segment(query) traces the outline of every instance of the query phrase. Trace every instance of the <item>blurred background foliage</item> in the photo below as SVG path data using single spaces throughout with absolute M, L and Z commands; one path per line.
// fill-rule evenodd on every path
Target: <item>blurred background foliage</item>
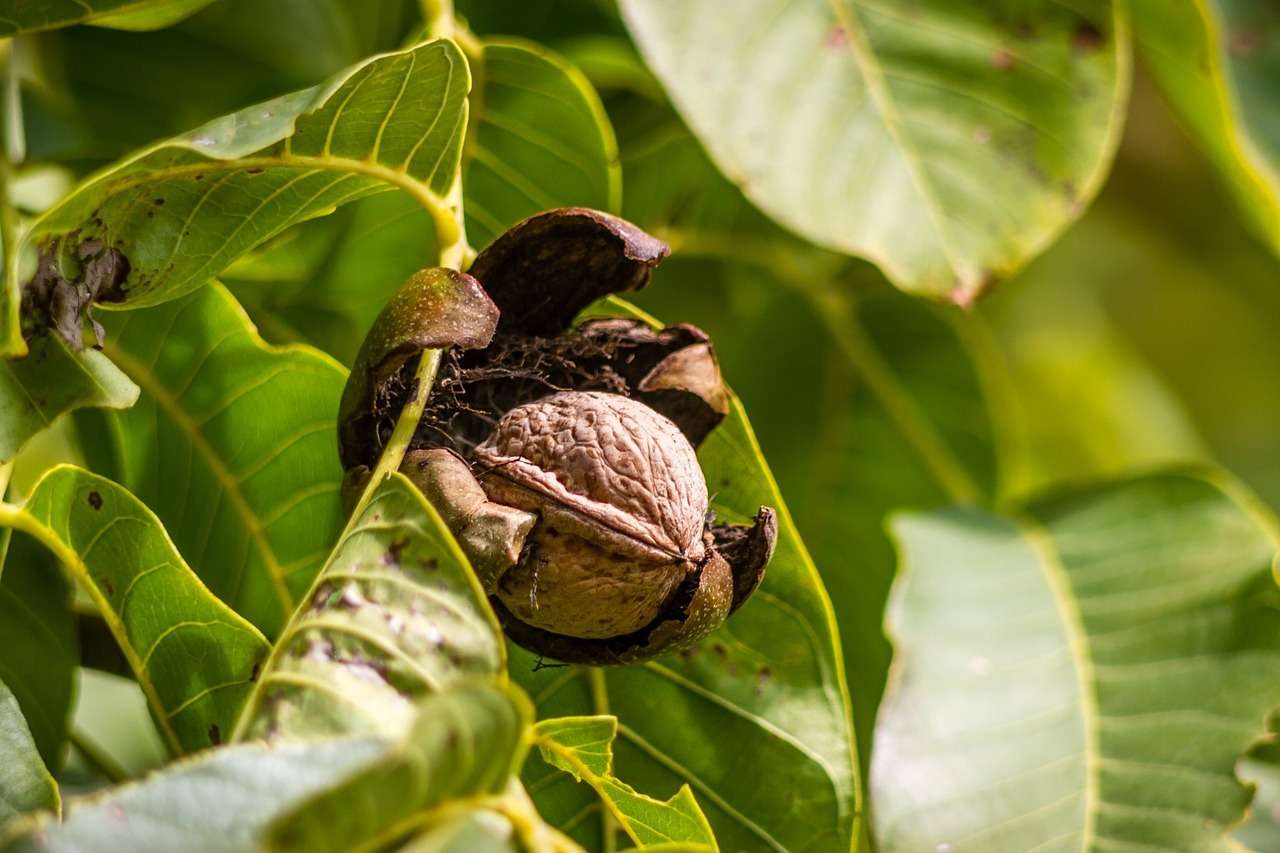
M 900 294 L 872 265 L 819 250 L 771 223 L 716 171 L 643 66 L 608 0 L 509 3 L 492 0 L 458 0 L 457 9 L 477 35 L 513 35 L 539 41 L 576 63 L 598 90 L 618 136 L 624 215 L 672 242 L 674 253 L 634 302 L 668 322 L 692 322 L 711 334 L 727 379 L 745 403 L 766 456 L 831 595 L 844 641 L 863 766 L 891 650 L 881 634 L 881 616 L 896 560 L 885 526 L 890 513 L 984 496 L 998 508 L 1057 485 L 1190 460 L 1220 462 L 1280 512 L 1280 388 L 1271 366 L 1280 363 L 1280 262 L 1246 229 L 1205 159 L 1167 111 L 1139 63 L 1124 134 L 1106 185 L 1079 221 L 1032 263 L 968 311 Z M 74 177 L 142 145 L 258 100 L 312 84 L 372 53 L 414 40 L 419 4 L 405 0 L 221 0 L 174 27 L 150 34 L 72 27 L 23 42 L 14 60 L 21 77 L 29 169 L 18 185 L 34 210 Z M 342 242 L 350 275 L 364 276 L 367 304 L 375 308 L 432 250 L 420 220 L 391 195 L 365 200 L 296 229 L 225 276 L 269 340 L 311 342 L 348 364 L 372 314 L 341 318 L 298 307 L 309 287 L 328 274 L 329 248 Z M 115 756 L 133 772 L 160 759 L 132 696 L 97 674 L 77 715 L 89 735 L 121 746 Z M 962 468 L 940 477 L 920 457 L 940 442 Z M 34 456 L 67 454 L 54 434 L 39 440 Z M 886 413 L 886 401 L 920 429 L 909 436 Z M 265 293 L 260 282 L 283 279 L 297 286 Z M 102 703 L 130 709 L 122 714 L 105 713 Z

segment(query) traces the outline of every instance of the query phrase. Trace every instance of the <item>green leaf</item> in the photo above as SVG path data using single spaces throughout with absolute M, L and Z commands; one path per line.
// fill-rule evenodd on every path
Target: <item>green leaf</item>
M 436 41 L 366 60 L 321 86 L 287 95 L 215 120 L 186 135 L 154 145 L 90 178 L 35 223 L 26 240 L 41 245 L 51 238 L 81 241 L 95 239 L 123 253 L 131 268 L 122 293 L 134 308 L 157 304 L 196 289 L 246 251 L 297 222 L 319 216 L 348 201 L 398 186 L 451 228 L 455 226 L 443 198 L 454 182 L 465 121 L 469 76 L 464 59 L 452 41 Z
M 1278 69 L 1277 54 L 1270 46 L 1280 35 L 1280 21 L 1268 4 L 1230 0 L 1137 0 L 1131 4 L 1136 42 L 1145 64 L 1181 122 L 1208 155 L 1251 227 L 1275 252 L 1280 252 L 1280 124 L 1275 118 L 1280 101 L 1275 84 Z
M 884 851 L 952 850 L 1021 851 L 1050 845 L 1079 850 L 1157 849 L 1235 850 L 1223 833 L 1242 818 L 1251 794 L 1234 776 L 1236 760 L 1264 730 L 1264 720 L 1280 698 L 1280 617 L 1271 565 L 1276 553 L 1275 525 L 1255 499 L 1212 474 L 1168 473 L 1122 482 L 1035 505 L 1015 520 L 964 508 L 901 518 L 894 528 L 903 550 L 903 573 L 888 620 L 897 648 L 895 671 L 877 730 L 872 784 L 878 839 Z
M 474 810 L 446 820 L 417 836 L 397 849 L 402 853 L 523 853 L 524 849 L 516 839 L 513 827 L 508 819 L 495 811 L 483 810 Z
M 619 775 L 638 789 L 661 795 L 688 784 L 697 796 L 722 848 L 783 851 L 851 849 L 861 836 L 857 763 L 849 720 L 849 702 L 831 608 L 819 578 L 779 496 L 740 405 L 735 402 L 728 420 L 713 432 L 699 453 L 718 518 L 746 523 L 762 504 L 778 510 L 779 532 L 775 553 L 759 591 L 719 630 L 690 652 L 637 666 L 592 671 L 581 668 L 538 668 L 531 653 L 512 651 L 511 674 L 535 700 L 541 718 L 609 713 L 618 718 L 619 739 L 615 747 Z M 593 807 L 593 794 L 578 790 L 572 781 L 539 783 L 526 775 L 540 812 L 590 849 L 599 847 L 598 821 L 585 821 L 580 813 Z
M 0 528 L 0 645 L 0 678 L 17 699 L 45 765 L 57 771 L 64 761 L 79 655 L 76 617 L 72 607 L 72 589 L 66 575 L 47 552 L 27 536 L 14 536 L 6 553 L 2 542 L 10 535 L 10 528 Z
M 0 15 L 0 37 L 87 23 L 101 26 L 138 30 L 157 29 L 178 22 L 214 0 L 33 0 L 9 5 Z
M 465 208 L 468 240 L 479 248 L 526 216 L 555 207 L 583 206 L 614 211 L 618 206 L 620 178 L 613 132 L 595 93 L 577 70 L 555 54 L 535 44 L 510 41 L 484 41 L 482 61 L 477 64 L 471 138 L 463 154 Z M 397 193 L 361 200 L 336 215 L 308 223 L 283 237 L 278 244 L 228 270 L 231 286 L 270 338 L 311 342 L 349 364 L 360 341 L 387 300 L 414 271 L 436 264 L 431 219 L 421 205 Z
M 544 210 L 566 206 L 582 206 L 617 212 L 621 178 L 613 132 L 597 94 L 580 72 L 558 55 L 533 43 L 507 40 L 485 40 L 475 130 L 465 154 L 465 193 L 468 236 L 475 246 L 483 246 L 518 221 Z
M 591 717 L 564 717 L 541 721 L 535 728 L 535 738 L 544 761 L 570 774 L 579 782 L 586 782 L 606 803 L 632 841 L 644 847 L 672 842 L 686 842 L 704 846 L 708 850 L 716 850 L 715 837 L 688 784 L 682 786 L 677 794 L 665 802 L 641 794 L 614 776 L 612 746 L 617 733 L 617 718 L 605 716 Z
M 762 0 L 693 4 L 671 0 L 623 0 L 621 7 L 633 36 L 685 119 L 725 174 L 771 217 L 820 244 L 873 260 L 900 287 L 968 304 L 994 283 L 1012 274 L 1079 215 L 1101 183 L 1118 139 L 1129 77 L 1128 30 L 1122 4 L 1093 0 L 1068 6 L 1046 0 L 1018 4 L 1018 8 L 930 0 L 904 8 L 897 5 L 807 0 L 782 6 Z
M 350 524 L 321 573 L 308 603 L 299 609 L 285 629 L 244 713 L 238 738 L 268 734 L 293 737 L 355 732 L 399 735 L 412 721 L 412 698 L 437 691 L 460 675 L 499 675 L 503 664 L 500 629 L 468 564 L 436 513 L 412 485 L 398 473 L 380 487 L 363 513 Z
M 101 353 L 91 349 L 74 354 L 63 341 L 55 336 L 43 336 L 32 339 L 29 354 L 14 360 L 0 358 L 0 463 L 10 461 L 29 440 L 48 427 L 65 412 L 84 407 L 100 407 L 126 409 L 134 404 L 139 394 L 139 388 Z
M 376 838 L 385 842 L 398 835 L 409 821 L 430 822 L 432 810 L 458 807 L 458 800 L 499 794 L 507 787 L 513 771 L 525 756 L 525 733 L 533 719 L 528 699 L 511 689 L 480 681 L 454 684 L 442 692 L 428 695 L 417 704 L 416 722 L 396 749 L 381 762 L 337 787 L 327 790 L 272 824 L 267 835 L 268 850 L 354 849 Z
M 144 391 L 138 404 L 124 413 L 97 413 L 78 419 L 82 444 L 98 448 L 100 459 L 94 469 L 110 474 L 156 512 L 178 548 L 208 588 L 267 635 L 275 636 L 306 592 L 342 528 L 339 488 L 343 477 L 336 455 L 336 414 L 346 372 L 328 358 L 303 347 L 271 348 L 263 343 L 227 290 L 215 283 L 181 299 L 148 309 L 107 314 L 105 354 Z
M 0 767 L 0 828 L 18 815 L 45 808 L 55 813 L 60 810 L 60 799 L 57 785 L 42 761 L 17 700 L 4 682 L 0 679 L 0 754 L 6 757 Z
M 229 735 L 269 647 L 255 628 L 210 594 L 182 560 L 155 515 L 125 489 L 95 474 L 70 466 L 58 466 L 43 477 L 20 512 L 0 512 L 0 522 L 34 535 L 62 560 L 94 602 L 116 638 L 147 698 L 166 746 L 177 754 L 218 743 Z
M 175 850 L 249 851 L 261 849 L 261 841 L 270 823 L 320 793 L 378 765 L 389 753 L 389 743 L 378 738 L 345 738 L 310 744 L 286 744 L 271 749 L 260 744 L 243 744 L 207 751 L 174 763 L 139 782 L 125 784 L 68 804 L 64 822 L 46 821 L 5 848 L 6 852 L 51 851 L 129 850 L 135 853 L 168 853 Z

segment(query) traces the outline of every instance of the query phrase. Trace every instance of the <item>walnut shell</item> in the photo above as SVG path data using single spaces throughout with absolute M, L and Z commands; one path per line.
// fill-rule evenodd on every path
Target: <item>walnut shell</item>
M 701 563 L 706 549 L 702 538 L 708 506 L 707 487 L 694 450 L 677 426 L 644 404 L 612 393 L 563 391 L 507 411 L 490 437 L 475 449 L 475 458 L 486 470 L 479 479 L 492 500 L 543 514 L 543 518 L 625 557 L 658 562 Z

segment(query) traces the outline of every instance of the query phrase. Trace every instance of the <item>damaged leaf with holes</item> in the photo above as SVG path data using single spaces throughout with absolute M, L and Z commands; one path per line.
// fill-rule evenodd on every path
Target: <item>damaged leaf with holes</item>
M 596 318 L 569 325 L 598 298 L 643 287 L 669 249 L 628 222 L 597 211 L 571 207 L 543 213 L 512 227 L 481 252 L 468 274 L 432 269 L 413 278 L 381 314 L 362 349 L 344 395 L 339 427 L 343 463 L 353 490 L 382 450 L 409 391 L 418 353 L 450 346 L 401 469 L 439 509 L 471 560 L 511 639 L 557 661 L 603 665 L 634 662 L 687 649 L 720 625 L 758 586 L 777 536 L 774 511 L 761 506 L 753 525 L 720 524 L 708 510 L 707 487 L 694 450 L 729 412 L 729 399 L 708 336 L 688 324 L 656 330 L 636 319 Z

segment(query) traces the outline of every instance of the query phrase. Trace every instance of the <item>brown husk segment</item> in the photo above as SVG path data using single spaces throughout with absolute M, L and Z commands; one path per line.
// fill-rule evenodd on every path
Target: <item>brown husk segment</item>
M 374 464 L 409 390 L 417 350 L 454 344 L 446 353 L 410 450 L 447 448 L 474 465 L 476 450 L 507 411 L 560 391 L 598 391 L 634 398 L 671 420 L 695 448 L 727 414 L 729 401 L 708 336 L 693 326 L 683 325 L 657 330 L 640 321 L 617 318 L 587 320 L 571 331 L 565 331 L 580 311 L 609 293 L 641 289 L 668 247 L 623 220 L 595 211 L 572 208 L 541 214 L 511 228 L 482 252 L 467 276 L 451 271 L 427 271 L 481 282 L 501 313 L 488 345 L 437 339 L 404 343 L 404 329 L 415 329 L 415 321 L 395 320 L 396 313 L 421 309 L 397 298 L 382 314 L 361 352 L 344 398 L 340 434 L 344 467 Z M 540 654 L 568 662 L 600 665 L 628 663 L 688 648 L 723 622 L 758 584 L 777 534 L 773 512 L 763 507 L 754 525 L 707 525 L 705 556 L 682 570 L 683 576 L 655 619 L 625 635 L 591 640 L 556 633 L 521 622 L 496 596 L 490 599 L 514 641 Z M 435 330 L 441 326 L 428 318 L 416 320 Z

